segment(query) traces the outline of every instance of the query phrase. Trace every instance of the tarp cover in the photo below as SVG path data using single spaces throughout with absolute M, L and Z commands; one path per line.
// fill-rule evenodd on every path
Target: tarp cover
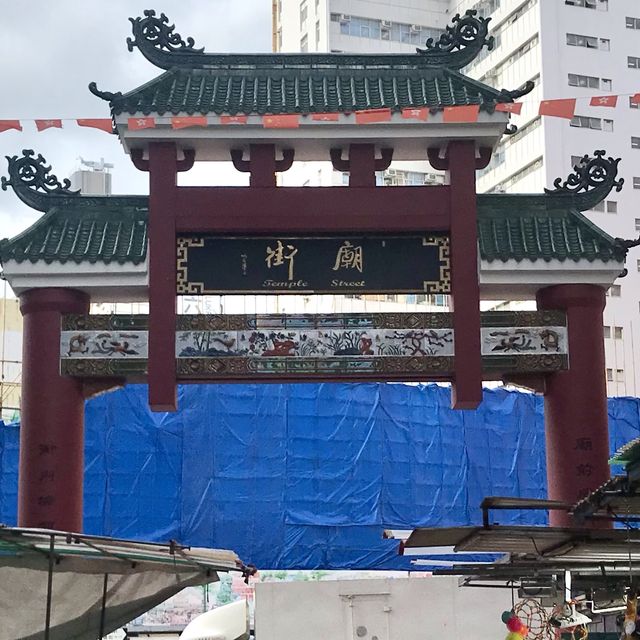
M 478 411 L 451 411 L 449 389 L 434 385 L 370 384 L 259 385 L 193 385 L 179 388 L 180 411 L 174 414 L 154 414 L 148 408 L 146 386 L 131 386 L 87 402 L 86 419 L 85 529 L 87 533 L 161 541 L 174 538 L 184 544 L 233 549 L 244 560 L 261 568 L 390 569 L 416 570 L 409 558 L 397 555 L 397 541 L 382 539 L 383 529 L 480 524 L 480 501 L 489 495 L 543 498 L 546 492 L 542 398 L 502 389 L 487 391 Z M 15 523 L 18 428 L 9 426 L 0 430 L 0 521 Z M 613 399 L 608 402 L 612 451 L 640 434 L 640 399 Z M 543 524 L 541 512 L 501 512 L 500 521 L 505 524 Z

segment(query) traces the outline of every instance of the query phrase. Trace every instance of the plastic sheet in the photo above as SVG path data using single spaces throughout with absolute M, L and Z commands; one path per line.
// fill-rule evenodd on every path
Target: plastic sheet
M 545 463 L 542 397 L 503 390 L 487 390 L 481 407 L 475 412 L 450 410 L 449 389 L 433 385 L 364 384 L 198 385 L 180 387 L 180 411 L 174 414 L 154 414 L 147 409 L 146 386 L 134 385 L 86 403 L 86 433 L 85 529 L 87 533 L 161 541 L 173 538 L 185 544 L 233 549 L 246 561 L 263 568 L 414 569 L 408 559 L 397 556 L 397 542 L 381 540 L 383 528 L 477 524 L 481 519 L 479 504 L 486 495 L 545 497 Z M 5 427 L 0 432 L 0 520 L 14 524 L 17 469 L 17 428 Z M 640 399 L 622 398 L 609 401 L 611 450 L 640 434 Z M 500 517 L 502 523 L 543 524 L 543 515 L 535 512 L 503 512 Z

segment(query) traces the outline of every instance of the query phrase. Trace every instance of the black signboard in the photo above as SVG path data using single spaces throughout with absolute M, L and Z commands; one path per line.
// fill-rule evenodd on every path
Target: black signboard
M 336 293 L 347 294 L 370 293 L 434 293 L 445 294 L 450 292 L 449 236 L 442 234 L 424 235 L 312 237 L 243 237 L 185 236 L 177 238 L 177 294 L 261 293 Z

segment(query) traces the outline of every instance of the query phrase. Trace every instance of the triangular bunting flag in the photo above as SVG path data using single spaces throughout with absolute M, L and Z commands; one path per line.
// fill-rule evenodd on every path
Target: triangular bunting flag
M 51 128 L 62 128 L 62 119 L 40 119 L 34 121 L 38 132 Z
M 459 106 L 445 107 L 443 114 L 443 122 L 448 123 L 468 123 L 477 122 L 479 114 L 479 105 L 470 105 L 466 106 Z
M 311 116 L 312 121 L 320 121 L 335 122 L 339 121 L 340 113 L 312 113 Z
M 248 120 L 248 115 L 221 115 L 220 118 L 220 124 L 224 125 L 235 124 L 247 124 Z
M 509 103 L 497 103 L 495 109 L 496 111 L 513 113 L 519 115 L 520 115 L 523 107 L 523 103 L 515 102 Z
M 391 119 L 391 112 L 390 108 L 382 108 L 378 109 L 373 109 L 357 111 L 355 112 L 356 124 L 365 124 L 390 121 Z
M 111 119 L 105 118 L 101 118 L 99 119 L 77 119 L 76 121 L 79 126 L 99 129 L 104 131 L 108 133 L 113 133 L 113 128 Z
M 612 95 L 610 96 L 595 96 L 590 99 L 590 106 L 599 107 L 616 107 L 617 103 L 618 97 L 617 95 Z
M 295 114 L 288 114 L 286 115 L 267 115 L 263 116 L 263 128 L 299 128 L 299 116 Z
M 0 120 L 0 133 L 9 130 L 14 130 L 23 131 L 22 126 L 20 120 Z
M 191 127 L 206 127 L 208 123 L 206 116 L 191 116 L 187 117 L 171 117 L 171 125 L 173 129 L 179 129 Z
M 428 117 L 429 111 L 427 107 L 421 107 L 417 108 L 402 108 L 401 114 L 403 119 L 415 119 L 419 120 L 426 121 Z
M 151 117 L 143 117 L 139 118 L 128 118 L 128 128 L 131 130 L 138 130 L 152 128 L 156 128 L 156 123 L 155 118 Z
M 576 99 L 556 99 L 554 100 L 545 100 L 540 103 L 539 110 L 539 115 L 553 116 L 562 118 L 571 119 L 574 117 L 575 113 Z

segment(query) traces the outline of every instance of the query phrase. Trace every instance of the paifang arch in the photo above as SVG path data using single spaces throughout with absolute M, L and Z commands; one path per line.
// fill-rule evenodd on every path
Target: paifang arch
M 629 243 L 609 237 L 581 214 L 619 187 L 616 161 L 599 151 L 543 195 L 476 194 L 475 172 L 489 163 L 492 150 L 507 130 L 511 104 L 533 87 L 499 91 L 464 76 L 459 70 L 491 43 L 486 20 L 471 12 L 455 17 L 444 37 L 412 55 L 282 54 L 243 55 L 209 54 L 182 39 L 164 16 L 150 11 L 132 21 L 134 38 L 127 41 L 165 73 L 126 94 L 89 89 L 110 104 L 114 130 L 136 167 L 149 173 L 149 196 L 88 197 L 70 191 L 31 150 L 9 159 L 9 176 L 2 184 L 45 215 L 23 233 L 0 244 L 4 274 L 21 301 L 25 333 L 19 511 L 20 525 L 75 530 L 82 529 L 83 401 L 87 395 L 135 380 L 148 380 L 150 407 L 157 411 L 175 411 L 177 381 L 440 380 L 453 382 L 455 408 L 472 410 L 482 401 L 481 380 L 508 379 L 545 393 L 549 497 L 571 503 L 606 480 L 608 451 L 602 315 L 606 290 L 622 271 Z M 452 295 L 452 313 L 362 314 L 281 316 L 177 316 L 176 296 L 191 292 L 348 293 L 359 292 L 436 292 Z M 178 187 L 177 172 L 188 171 L 196 160 L 231 160 L 238 170 L 250 173 L 250 187 Z M 428 160 L 448 176 L 441 186 L 376 187 L 375 174 L 394 160 Z M 300 160 L 331 160 L 335 169 L 349 174 L 349 187 L 279 187 L 275 176 Z M 149 300 L 149 316 L 90 316 L 89 301 Z M 480 313 L 480 299 L 537 299 L 539 311 L 528 313 Z

